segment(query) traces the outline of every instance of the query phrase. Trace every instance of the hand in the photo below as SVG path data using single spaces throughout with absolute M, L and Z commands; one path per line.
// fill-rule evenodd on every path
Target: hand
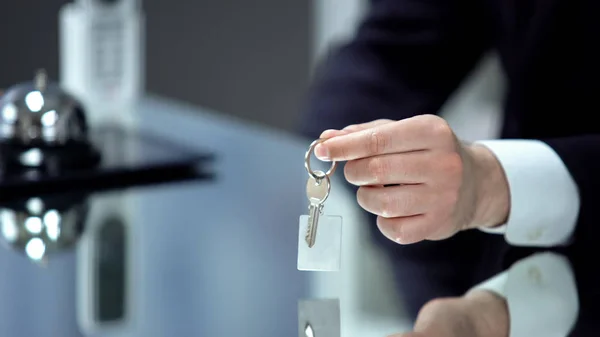
M 402 334 L 398 334 L 390 337 L 509 337 L 509 315 L 506 300 L 490 292 L 482 290 L 476 290 L 462 297 L 454 298 L 436 299 L 426 304 L 420 311 L 414 326 L 414 331 Z
M 377 224 L 382 233 L 390 239 L 402 244 L 414 243 L 424 240 L 439 240 L 447 238 L 462 230 L 479 227 L 492 227 L 506 222 L 509 208 L 509 191 L 503 169 L 491 151 L 482 146 L 465 144 L 459 141 L 444 119 L 431 115 L 423 115 L 398 121 L 379 120 L 364 124 L 349 126 L 342 130 L 327 130 L 320 137 L 328 139 L 315 148 L 315 154 L 320 160 L 335 161 L 348 161 L 345 167 L 345 178 L 351 183 L 360 187 L 357 193 L 358 202 L 361 207 L 378 216 Z

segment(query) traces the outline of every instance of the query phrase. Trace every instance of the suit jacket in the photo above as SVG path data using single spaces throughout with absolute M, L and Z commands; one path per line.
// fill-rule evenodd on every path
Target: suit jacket
M 324 130 L 381 118 L 400 119 L 419 114 L 436 113 L 485 52 L 497 49 L 507 79 L 508 91 L 505 98 L 502 138 L 539 139 L 550 145 L 559 155 L 571 173 L 579 188 L 581 202 L 575 242 L 568 250 L 574 261 L 583 261 L 600 229 L 599 215 L 595 208 L 595 194 L 600 187 L 600 124 L 594 123 L 597 95 L 600 88 L 600 49 L 596 46 L 600 32 L 600 2 L 592 0 L 373 0 L 367 15 L 352 40 L 331 54 L 321 66 L 310 92 L 302 132 L 315 139 Z M 394 256 L 398 265 L 397 274 L 413 316 L 424 302 L 433 297 L 458 295 L 476 283 L 498 272 L 519 258 L 531 253 L 528 249 L 509 247 L 502 238 L 469 230 L 449 240 L 404 246 L 381 240 Z M 600 276 L 586 275 L 588 282 L 597 282 Z M 383 237 L 375 231 L 377 239 Z

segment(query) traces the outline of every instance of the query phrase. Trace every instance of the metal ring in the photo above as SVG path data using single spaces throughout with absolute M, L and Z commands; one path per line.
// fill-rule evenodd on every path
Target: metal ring
M 317 139 L 311 143 L 308 150 L 305 155 L 305 165 L 304 165 L 309 175 L 318 181 L 319 180 L 323 178 L 324 177 L 318 175 L 311 169 L 310 160 L 316 146 L 317 145 L 325 140 L 326 139 Z M 330 176 L 334 173 L 337 166 L 337 162 L 333 161 L 329 170 L 324 173 L 324 175 L 329 176 Z

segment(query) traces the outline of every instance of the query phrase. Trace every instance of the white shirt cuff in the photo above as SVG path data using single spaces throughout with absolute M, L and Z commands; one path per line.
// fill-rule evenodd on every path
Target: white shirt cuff
M 517 262 L 508 270 L 475 287 L 471 290 L 484 290 L 491 291 L 506 299 L 509 311 L 510 327 L 509 337 L 529 337 L 533 336 L 556 337 L 566 337 L 574 327 L 579 313 L 579 303 L 576 284 L 571 267 L 567 259 L 559 254 L 551 253 L 538 253 Z
M 567 244 L 575 228 L 580 206 L 580 200 L 577 186 L 563 162 L 553 149 L 545 143 L 537 140 L 491 140 L 476 142 L 485 146 L 493 152 L 504 169 L 508 181 L 510 192 L 510 212 L 507 223 L 501 226 L 481 230 L 489 233 L 504 234 L 508 243 L 517 246 L 530 246 L 547 247 Z

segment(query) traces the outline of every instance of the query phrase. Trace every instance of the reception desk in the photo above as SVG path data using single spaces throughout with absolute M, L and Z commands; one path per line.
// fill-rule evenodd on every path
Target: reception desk
M 75 252 L 56 257 L 44 268 L 32 264 L 20 255 L 5 248 L 0 255 L 0 267 L 3 276 L 0 280 L 0 335 L 13 336 L 185 336 L 237 336 L 266 337 L 293 336 L 297 334 L 297 303 L 300 298 L 339 298 L 341 306 L 342 336 L 381 336 L 406 329 L 408 322 L 402 318 L 401 301 L 395 291 L 385 256 L 372 245 L 366 226 L 375 225 L 366 222 L 352 194 L 348 193 L 339 180 L 344 173 L 337 171 L 324 212 L 344 217 L 342 271 L 334 273 L 301 272 L 296 269 L 298 217 L 307 211 L 305 184 L 307 177 L 303 164 L 303 156 L 311 140 L 225 117 L 209 110 L 158 97 L 147 97 L 136 110 L 137 128 L 191 148 L 215 153 L 214 169 L 216 175 L 213 181 L 186 182 L 93 195 L 87 236 Z M 98 325 L 93 318 L 95 303 L 93 275 L 94 251 L 90 245 L 102 218 L 113 212 L 126 222 L 128 242 L 126 271 L 125 312 L 124 320 Z

